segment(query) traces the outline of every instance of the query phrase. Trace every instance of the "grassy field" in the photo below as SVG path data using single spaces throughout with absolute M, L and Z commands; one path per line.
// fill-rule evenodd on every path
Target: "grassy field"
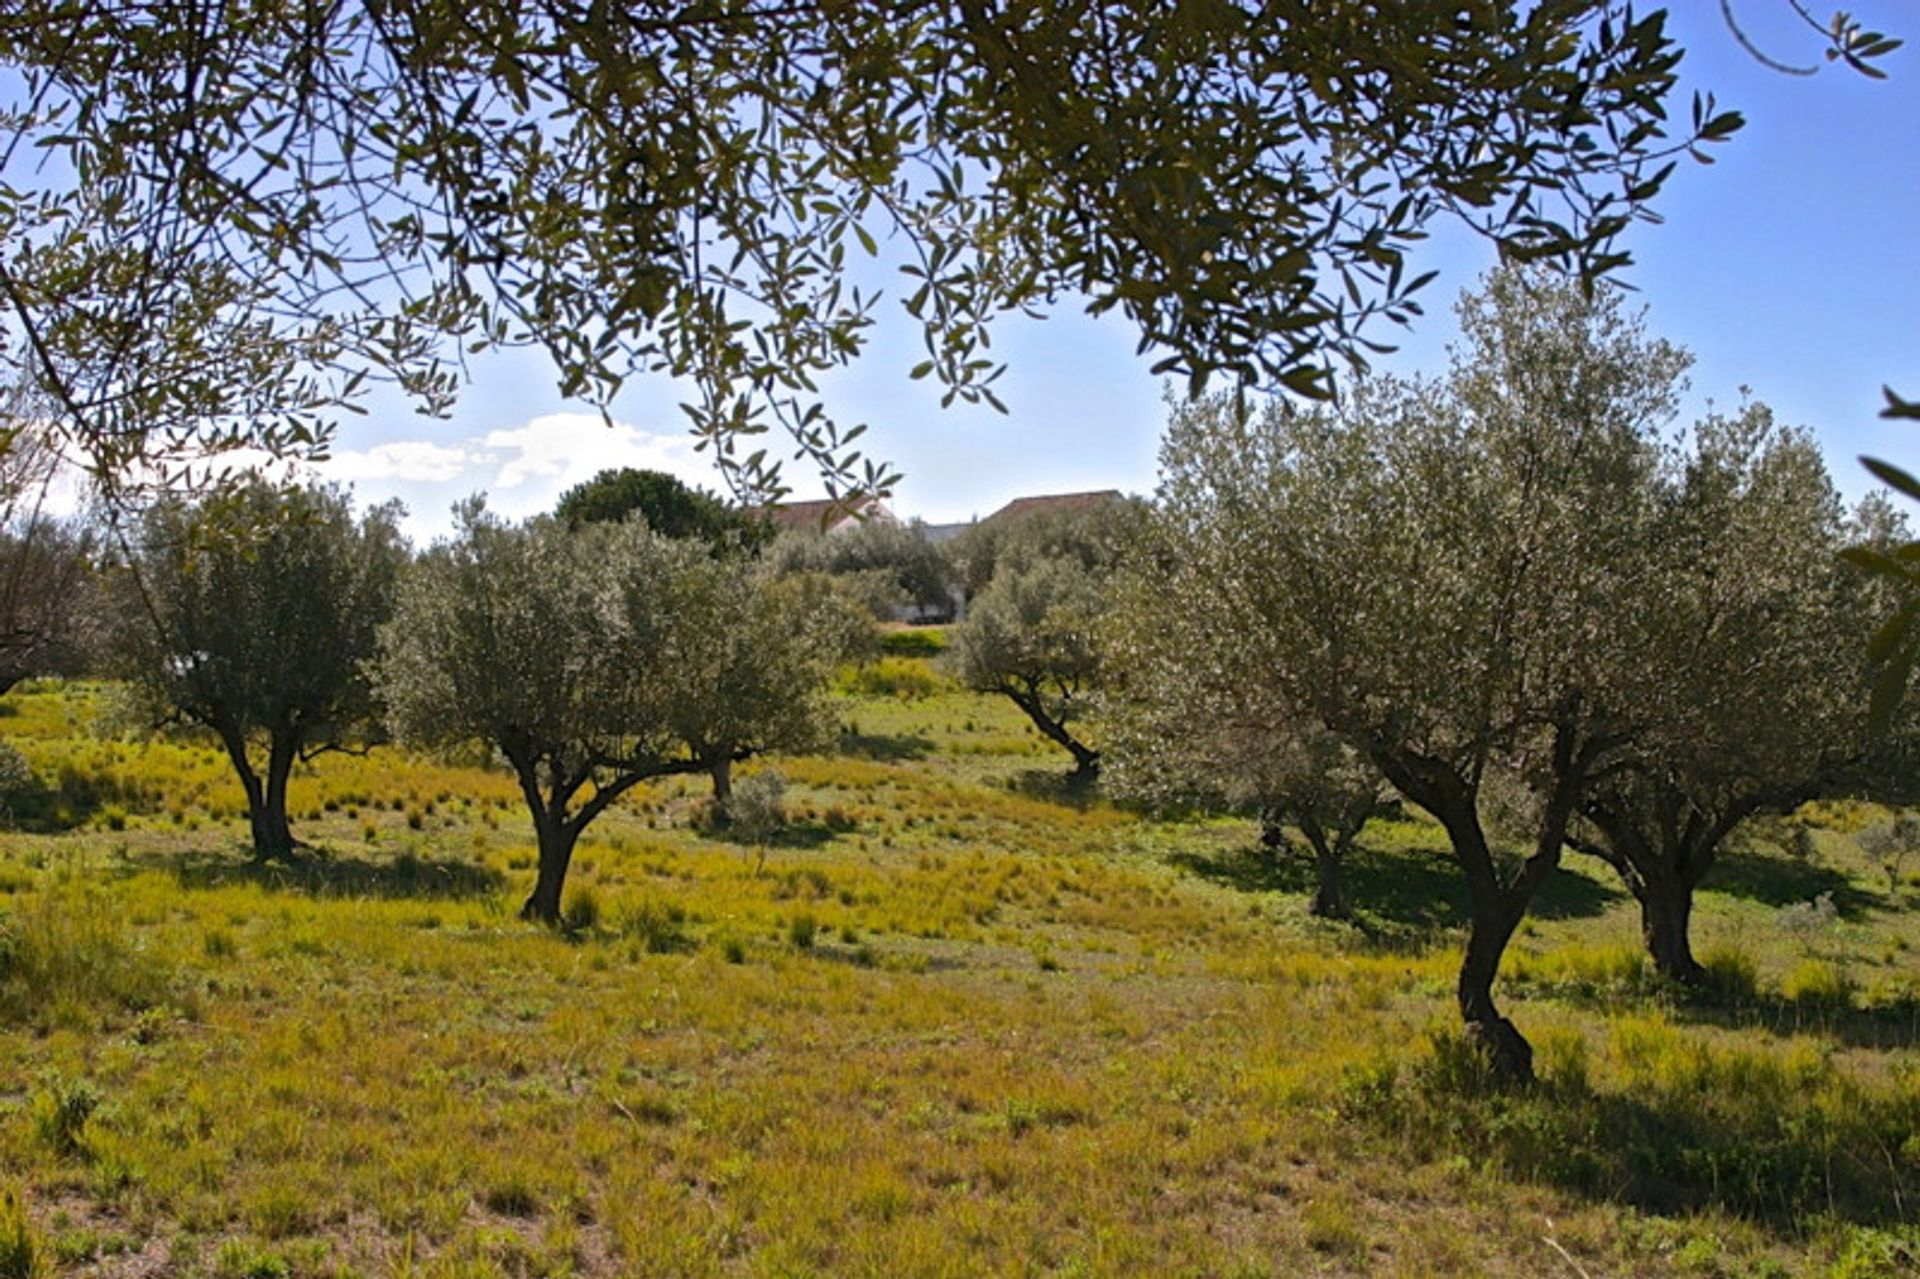
M 532 831 L 505 774 L 386 752 L 324 760 L 295 783 L 294 827 L 317 851 L 294 868 L 249 863 L 239 788 L 208 741 L 119 741 L 101 728 L 105 689 L 41 684 L 0 701 L 0 730 L 45 776 L 41 829 L 0 833 L 0 1275 L 420 1276 L 709 1275 L 1895 1275 L 1920 1269 L 1920 927 L 1914 887 L 1861 858 L 1851 835 L 1873 815 L 1840 808 L 1803 814 L 1813 849 L 1783 830 L 1731 856 L 1702 899 L 1696 942 L 1721 981 L 1712 1001 L 1684 1004 L 1657 988 L 1639 954 L 1632 904 L 1600 868 L 1573 860 L 1516 941 L 1503 987 L 1508 1011 L 1537 1046 L 1542 1081 L 1524 1094 L 1490 1093 L 1452 1032 L 1451 983 L 1463 895 L 1424 820 L 1375 824 L 1355 872 L 1358 921 L 1334 926 L 1305 915 L 1306 868 L 1260 858 L 1248 823 L 1153 821 L 1061 790 L 1066 761 L 1008 706 L 947 687 L 915 657 L 849 680 L 839 753 L 784 761 L 793 826 L 766 854 L 697 832 L 701 786 L 676 782 L 636 794 L 591 829 L 576 862 L 565 937 L 517 921 L 532 868 Z

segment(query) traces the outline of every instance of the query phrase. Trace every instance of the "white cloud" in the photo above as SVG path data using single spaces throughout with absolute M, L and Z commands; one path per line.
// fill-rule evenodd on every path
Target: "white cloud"
M 401 483 L 446 483 L 456 479 L 473 467 L 490 460 L 489 455 L 466 448 L 443 445 L 425 440 L 401 440 L 376 445 L 368 449 L 337 451 L 318 470 L 327 479 L 347 482 L 386 481 Z
M 720 488 L 719 476 L 708 453 L 696 452 L 691 434 L 649 432 L 627 423 L 608 424 L 596 414 L 558 413 L 537 417 L 522 427 L 489 432 L 481 441 L 488 456 L 501 462 L 490 483 L 480 484 L 494 497 L 493 505 L 504 514 L 519 515 L 550 508 L 562 491 L 607 469 L 625 467 L 668 472 L 691 485 Z

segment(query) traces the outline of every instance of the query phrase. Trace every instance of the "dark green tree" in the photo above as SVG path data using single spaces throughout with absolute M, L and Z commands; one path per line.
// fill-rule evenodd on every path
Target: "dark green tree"
M 572 529 L 591 522 L 617 522 L 635 517 L 663 536 L 680 539 L 696 539 L 717 546 L 732 542 L 745 546 L 758 545 L 765 537 L 765 523 L 707 491 L 691 487 L 668 473 L 621 467 L 603 471 L 562 494 L 554 513 Z

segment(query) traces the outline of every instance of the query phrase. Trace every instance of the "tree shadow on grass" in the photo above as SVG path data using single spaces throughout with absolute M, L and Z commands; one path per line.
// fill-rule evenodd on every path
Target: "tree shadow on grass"
M 252 883 L 268 890 L 303 893 L 314 897 L 451 900 L 491 896 L 502 890 L 506 878 L 494 868 L 463 861 L 424 858 L 405 851 L 386 861 L 306 854 L 289 861 L 267 862 L 212 853 L 154 856 L 140 860 L 169 869 L 184 889 L 208 889 Z
M 1094 779 L 1073 772 L 1050 769 L 1026 769 L 1016 772 L 1003 783 L 1010 792 L 1041 801 L 1063 805 L 1081 811 L 1089 810 L 1099 793 Z
M 1399 941 L 1431 935 L 1466 924 L 1471 914 L 1465 879 L 1449 857 L 1428 853 L 1359 848 L 1352 852 L 1345 868 L 1349 896 L 1355 907 L 1355 924 L 1375 940 Z M 1217 854 L 1177 853 L 1170 862 L 1186 872 L 1243 892 L 1312 893 L 1316 882 L 1312 861 L 1303 853 L 1271 855 L 1257 846 L 1230 849 Z M 1545 919 L 1583 918 L 1602 914 L 1625 894 L 1563 867 L 1554 872 L 1536 898 L 1529 913 Z
M 815 822 L 790 822 L 763 839 L 750 837 L 726 827 L 710 827 L 699 829 L 704 838 L 728 844 L 748 852 L 763 848 L 769 852 L 784 850 L 812 850 L 826 846 L 841 836 L 852 833 L 856 828 L 849 823 Z
M 1702 888 L 1778 907 L 1810 901 L 1824 894 L 1831 894 L 1836 911 L 1844 918 L 1853 919 L 1881 901 L 1877 896 L 1856 886 L 1842 871 L 1807 860 L 1741 849 L 1720 854 Z
M 933 753 L 935 744 L 931 738 L 923 734 L 913 733 L 890 734 L 842 733 L 838 740 L 838 752 L 842 755 L 882 762 L 905 762 L 923 760 Z
M 1907 1205 L 1920 1190 L 1920 1170 L 1890 1154 L 1920 1135 L 1920 1119 L 1898 1099 L 1862 1100 L 1857 1106 L 1833 1104 L 1842 1085 L 1800 1079 L 1794 1065 L 1751 1065 L 1746 1088 L 1727 1089 L 1714 1066 L 1676 1043 L 1668 1081 L 1658 1088 L 1596 1089 L 1579 1076 L 1548 1079 L 1520 1088 L 1503 1088 L 1476 1074 L 1462 1039 L 1436 1040 L 1436 1056 L 1404 1068 L 1368 1072 L 1349 1081 L 1342 1107 L 1360 1121 L 1388 1129 L 1404 1154 L 1420 1161 L 1458 1155 L 1589 1198 L 1669 1216 L 1718 1209 L 1788 1237 L 1800 1237 L 1815 1217 L 1876 1226 L 1908 1222 Z
M 1781 1039 L 1810 1036 L 1830 1039 L 1847 1047 L 1883 1051 L 1920 1048 L 1920 998 L 1913 995 L 1868 1007 L 1840 1006 L 1825 1001 L 1789 999 L 1775 992 L 1754 992 L 1732 999 L 1712 991 L 1682 993 L 1673 1003 L 1672 1014 L 1678 1021 L 1733 1030 L 1758 1031 Z

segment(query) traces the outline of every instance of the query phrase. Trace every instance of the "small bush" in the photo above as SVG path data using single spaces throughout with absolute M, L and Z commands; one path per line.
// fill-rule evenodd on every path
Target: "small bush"
M 213 1272 L 217 1279 L 288 1279 L 293 1272 L 287 1261 L 276 1253 L 262 1249 L 244 1240 L 230 1239 L 221 1244 L 213 1259 Z
M 1781 993 L 1786 1000 L 1803 1007 L 1831 1011 L 1840 1011 L 1851 1007 L 1855 991 L 1854 982 L 1841 966 L 1831 961 L 1808 959 L 1795 966 L 1782 980 Z
M 621 905 L 616 914 L 616 928 L 621 935 L 640 944 L 647 953 L 663 954 L 686 950 L 690 944 L 685 928 L 686 913 L 677 906 L 663 906 L 649 899 Z
M 60 1158 L 82 1158 L 88 1153 L 86 1126 L 101 1102 L 98 1092 L 84 1080 L 68 1082 L 55 1077 L 34 1099 L 33 1114 L 35 1135 L 40 1142 Z
M 872 697 L 890 697 L 902 700 L 919 700 L 951 690 L 954 686 L 951 681 L 937 674 L 920 658 L 884 656 L 876 661 L 843 670 L 836 681 L 839 691 L 853 696 Z
M 0 740 L 0 821 L 11 821 L 28 817 L 36 810 L 41 793 L 40 783 L 23 755 L 9 743 Z
M 1733 1002 L 1750 1002 L 1758 993 L 1758 972 L 1755 960 L 1739 947 L 1723 943 L 1708 949 L 1699 960 L 1707 975 L 1708 984 L 1722 999 Z
M 767 769 L 754 774 L 739 782 L 726 804 L 727 825 L 736 839 L 762 846 L 775 838 L 788 822 L 785 804 L 786 782 L 778 771 Z
M 39 1243 L 21 1200 L 14 1192 L 0 1193 L 0 1279 L 44 1279 L 51 1274 L 51 1263 Z
M 789 940 L 796 949 L 810 950 L 814 945 L 818 931 L 818 923 L 812 914 L 803 911 L 790 918 L 787 931 Z
M 500 1173 L 487 1188 L 483 1196 L 484 1205 L 489 1210 L 502 1216 L 528 1218 L 538 1215 L 540 1208 L 540 1198 L 537 1187 L 524 1171 L 513 1169 Z
M 0 1021 L 49 1020 L 70 1016 L 75 1009 L 104 1006 L 134 1013 L 163 1003 L 171 986 L 169 973 L 131 943 L 121 914 L 105 909 L 90 894 L 61 891 L 36 893 L 25 909 L 14 915 L 0 914 Z
M 949 631 L 940 627 L 916 627 L 885 631 L 880 640 L 881 651 L 885 656 L 928 658 L 945 652 L 949 644 Z
M 598 896 L 591 885 L 575 885 L 569 890 L 562 911 L 562 926 L 567 932 L 580 933 L 591 931 L 600 924 L 602 912 Z

